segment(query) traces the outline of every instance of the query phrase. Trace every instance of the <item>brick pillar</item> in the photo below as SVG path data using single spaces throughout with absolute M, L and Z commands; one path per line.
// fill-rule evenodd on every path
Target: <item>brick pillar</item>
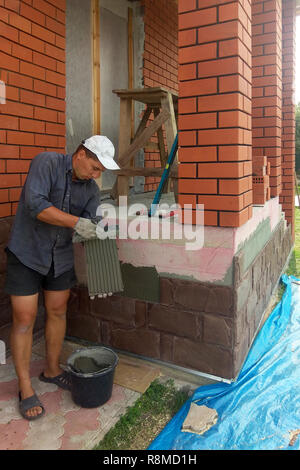
M 294 101 L 295 83 L 295 58 L 296 46 L 295 42 L 296 36 L 296 3 L 292 0 L 287 0 L 283 2 L 282 50 L 282 83 L 283 87 L 282 118 L 282 190 L 280 199 L 287 221 L 292 224 L 292 232 L 294 237 L 294 215 L 295 185 L 294 181 L 295 163 L 295 105 Z
M 14 215 L 16 211 L 21 189 L 25 181 L 31 159 L 37 154 L 46 150 L 64 152 L 65 148 L 65 0 L 32 1 L 20 0 L 1 0 L 0 47 L 1 60 L 0 79 L 5 86 L 6 96 L 6 102 L 0 104 L 0 218 Z
M 282 104 L 282 15 L 281 0 L 253 0 L 252 5 L 252 36 L 253 56 L 252 61 L 253 91 L 252 105 L 253 111 L 253 156 L 267 156 L 271 165 L 270 178 L 271 197 L 279 196 L 281 189 L 281 148 Z
M 204 225 L 238 227 L 245 223 L 252 215 L 251 148 L 252 139 L 251 126 L 251 6 L 248 0 L 231 2 L 210 0 L 179 0 L 179 161 L 179 204 L 205 205 Z

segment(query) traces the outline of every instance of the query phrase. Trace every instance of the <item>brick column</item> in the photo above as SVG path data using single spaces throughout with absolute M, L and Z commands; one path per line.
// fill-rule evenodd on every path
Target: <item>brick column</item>
M 267 156 L 271 165 L 270 180 L 271 197 L 279 196 L 281 189 L 281 140 L 282 96 L 282 13 L 281 0 L 253 0 L 252 5 L 252 36 L 253 56 L 252 60 L 253 88 L 252 109 L 253 107 L 253 156 Z
M 65 0 L 50 0 L 46 1 L 32 0 L 1 0 L 0 4 L 1 8 L 0 29 L 0 51 L 1 61 L 0 78 L 5 85 L 6 95 L 6 102 L 0 106 L 0 218 L 10 216 L 15 214 L 22 187 L 25 181 L 31 159 L 38 153 L 46 150 L 64 152 L 65 148 Z
M 296 46 L 295 42 L 296 36 L 296 3 L 292 0 L 287 0 L 283 2 L 282 50 L 282 83 L 283 87 L 282 116 L 282 190 L 280 199 L 287 221 L 292 224 L 292 232 L 294 237 L 294 211 L 295 189 L 294 177 L 295 167 L 295 105 L 294 101 L 295 83 L 295 58 Z
M 245 223 L 252 215 L 252 187 L 251 176 L 252 172 L 251 153 L 252 136 L 251 129 L 251 5 L 249 0 L 231 2 L 219 0 L 179 0 L 179 123 L 179 204 L 192 204 L 194 210 L 197 203 L 205 206 L 204 225 L 238 227 Z

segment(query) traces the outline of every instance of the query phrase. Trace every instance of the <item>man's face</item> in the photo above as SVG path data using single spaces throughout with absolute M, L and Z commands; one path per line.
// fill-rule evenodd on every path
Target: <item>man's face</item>
M 77 157 L 73 164 L 73 171 L 77 179 L 96 179 L 100 177 L 102 171 L 105 171 L 105 167 L 97 159 L 97 161 L 92 158 L 88 157 L 83 149 L 78 152 Z

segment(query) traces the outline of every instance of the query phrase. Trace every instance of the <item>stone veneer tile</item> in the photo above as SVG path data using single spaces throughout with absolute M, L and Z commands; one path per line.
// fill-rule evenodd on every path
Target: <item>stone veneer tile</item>
M 233 348 L 233 321 L 227 318 L 211 314 L 205 314 L 203 318 L 203 341 L 206 343 L 219 345 L 228 348 Z
M 147 356 L 158 359 L 160 356 L 160 334 L 161 333 L 140 328 L 140 329 L 129 330 L 118 328 L 112 330 L 112 346 L 118 349 L 131 352 L 142 355 Z
M 199 338 L 201 329 L 199 317 L 196 313 L 163 306 L 155 303 L 149 310 L 149 328 L 153 328 L 157 330 L 169 333 L 172 333 L 177 336 L 183 336 L 195 339 Z
M 232 361 L 232 352 L 230 349 L 226 349 L 212 345 L 205 344 L 188 339 L 175 337 L 174 342 L 174 350 L 173 361 L 177 364 L 189 368 L 199 370 L 203 372 L 225 378 L 231 378 L 233 366 Z

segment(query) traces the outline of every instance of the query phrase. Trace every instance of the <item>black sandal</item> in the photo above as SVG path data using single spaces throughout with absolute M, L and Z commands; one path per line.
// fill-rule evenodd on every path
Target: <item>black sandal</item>
M 40 380 L 47 383 L 52 383 L 65 390 L 71 391 L 71 380 L 70 376 L 67 371 L 62 372 L 64 373 L 57 375 L 59 376 L 51 377 L 46 377 L 43 372 L 40 374 L 39 379 Z
M 43 416 L 45 412 L 45 410 L 42 404 L 36 394 L 33 395 L 27 398 L 22 400 L 21 396 L 21 392 L 19 392 L 19 410 L 23 418 L 30 421 L 35 420 Z M 27 411 L 35 407 L 40 407 L 42 408 L 42 412 L 35 416 L 28 416 Z

